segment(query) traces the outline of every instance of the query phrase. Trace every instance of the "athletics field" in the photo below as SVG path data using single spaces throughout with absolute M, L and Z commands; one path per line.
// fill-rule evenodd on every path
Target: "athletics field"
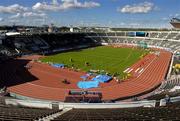
M 149 52 L 143 49 L 131 48 L 116 48 L 108 46 L 100 46 L 98 47 L 91 48 L 85 49 L 72 51 L 70 52 L 66 52 L 54 55 L 48 56 L 45 57 L 40 60 L 43 62 L 48 62 L 65 64 L 66 66 L 71 67 L 82 70 L 82 71 L 97 70 L 103 70 L 106 72 L 107 72 L 112 75 L 114 74 L 121 78 L 126 74 L 122 72 L 124 71 L 124 70 L 131 66 L 135 63 L 144 55 L 148 53 Z

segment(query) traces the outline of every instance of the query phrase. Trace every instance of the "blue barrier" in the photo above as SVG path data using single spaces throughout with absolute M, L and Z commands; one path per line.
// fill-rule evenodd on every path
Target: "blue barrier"
M 66 65 L 62 64 L 56 64 L 58 63 L 55 64 L 51 64 L 51 66 L 58 68 L 62 68 Z

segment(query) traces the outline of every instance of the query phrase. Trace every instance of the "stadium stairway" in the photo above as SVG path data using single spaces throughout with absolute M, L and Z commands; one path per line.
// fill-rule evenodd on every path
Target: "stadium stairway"
M 65 113 L 73 109 L 71 108 L 64 108 L 64 109 L 58 112 L 51 115 L 49 115 L 45 117 L 39 119 L 36 121 L 50 121 L 55 119 L 59 117 Z
M 24 120 L 30 121 L 34 120 L 35 121 L 48 121 L 53 120 L 53 119 L 58 117 L 59 116 L 60 116 L 70 110 L 72 109 L 70 108 L 66 108 L 62 110 L 57 109 L 53 109 L 37 108 L 26 107 L 18 106 L 6 105 L 5 100 L 8 97 L 0 97 L 0 121 L 26 121 Z

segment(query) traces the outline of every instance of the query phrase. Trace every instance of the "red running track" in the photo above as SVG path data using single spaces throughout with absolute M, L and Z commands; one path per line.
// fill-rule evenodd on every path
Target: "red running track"
M 114 80 L 113 80 L 108 83 L 102 84 L 101 83 L 99 88 L 89 89 L 92 90 L 101 91 L 102 93 L 102 99 L 105 100 L 112 100 L 124 98 L 142 94 L 149 91 L 154 89 L 156 87 L 161 84 L 161 83 L 164 79 L 166 75 L 172 54 L 169 52 L 163 50 L 159 50 L 161 55 L 157 56 L 154 54 L 150 54 L 146 56 L 131 67 L 133 77 L 120 83 L 118 83 Z M 39 99 L 47 100 L 64 101 L 65 99 L 66 94 L 67 96 L 69 90 L 74 89 L 79 90 L 77 86 L 76 85 L 79 80 L 81 80 L 80 77 L 81 76 L 85 74 L 84 72 L 75 72 L 68 69 L 57 69 L 48 65 L 49 64 L 44 64 L 36 62 L 31 62 L 27 65 L 31 65 L 33 67 L 28 71 L 33 75 L 38 78 L 37 79 L 30 82 L 25 83 L 8 87 L 8 90 L 13 93 L 32 98 Z M 61 82 L 65 77 L 68 80 L 72 83 L 68 85 Z M 40 57 L 32 56 L 24 58 L 20 58 L 22 59 L 31 59 L 38 58 Z M 140 68 L 137 72 L 135 71 L 139 68 Z M 141 68 L 142 69 L 141 74 L 140 72 Z

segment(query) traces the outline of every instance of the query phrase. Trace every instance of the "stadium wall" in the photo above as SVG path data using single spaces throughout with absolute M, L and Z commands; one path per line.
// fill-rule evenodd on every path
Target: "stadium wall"
M 8 105 L 21 106 L 19 107 L 23 106 L 28 107 L 39 108 L 43 108 L 52 109 L 52 104 L 54 103 L 45 101 L 39 101 L 25 100 L 11 99 L 5 99 L 5 103 Z
M 61 101 L 50 100 L 46 100 L 34 98 L 29 97 L 20 95 L 15 93 L 10 92 L 10 96 L 14 98 L 19 100 L 23 100 L 36 101 L 50 102 L 59 102 Z
M 63 103 L 59 104 L 59 109 L 67 108 L 71 108 L 86 109 L 95 109 L 99 108 L 97 109 L 112 108 L 125 108 L 140 107 L 155 107 L 156 103 L 156 101 L 154 100 L 150 100 L 152 101 L 143 101 L 127 102 L 111 103 Z
M 156 101 L 155 100 L 145 101 L 141 101 L 127 102 L 111 103 L 66 103 L 58 102 L 42 101 L 25 100 L 11 99 L 5 99 L 5 103 L 8 105 L 23 106 L 27 107 L 40 108 L 46 108 L 51 109 L 53 108 L 53 104 L 55 104 L 59 105 L 59 109 L 70 108 L 87 109 L 102 109 L 107 108 L 105 109 L 110 108 L 123 108 L 140 107 L 155 107 L 156 103 Z
M 172 103 L 175 102 L 179 102 L 180 100 L 180 96 L 176 96 L 178 97 L 171 97 L 170 100 Z M 160 102 L 160 106 L 166 106 L 166 100 L 165 99 L 161 99 Z

